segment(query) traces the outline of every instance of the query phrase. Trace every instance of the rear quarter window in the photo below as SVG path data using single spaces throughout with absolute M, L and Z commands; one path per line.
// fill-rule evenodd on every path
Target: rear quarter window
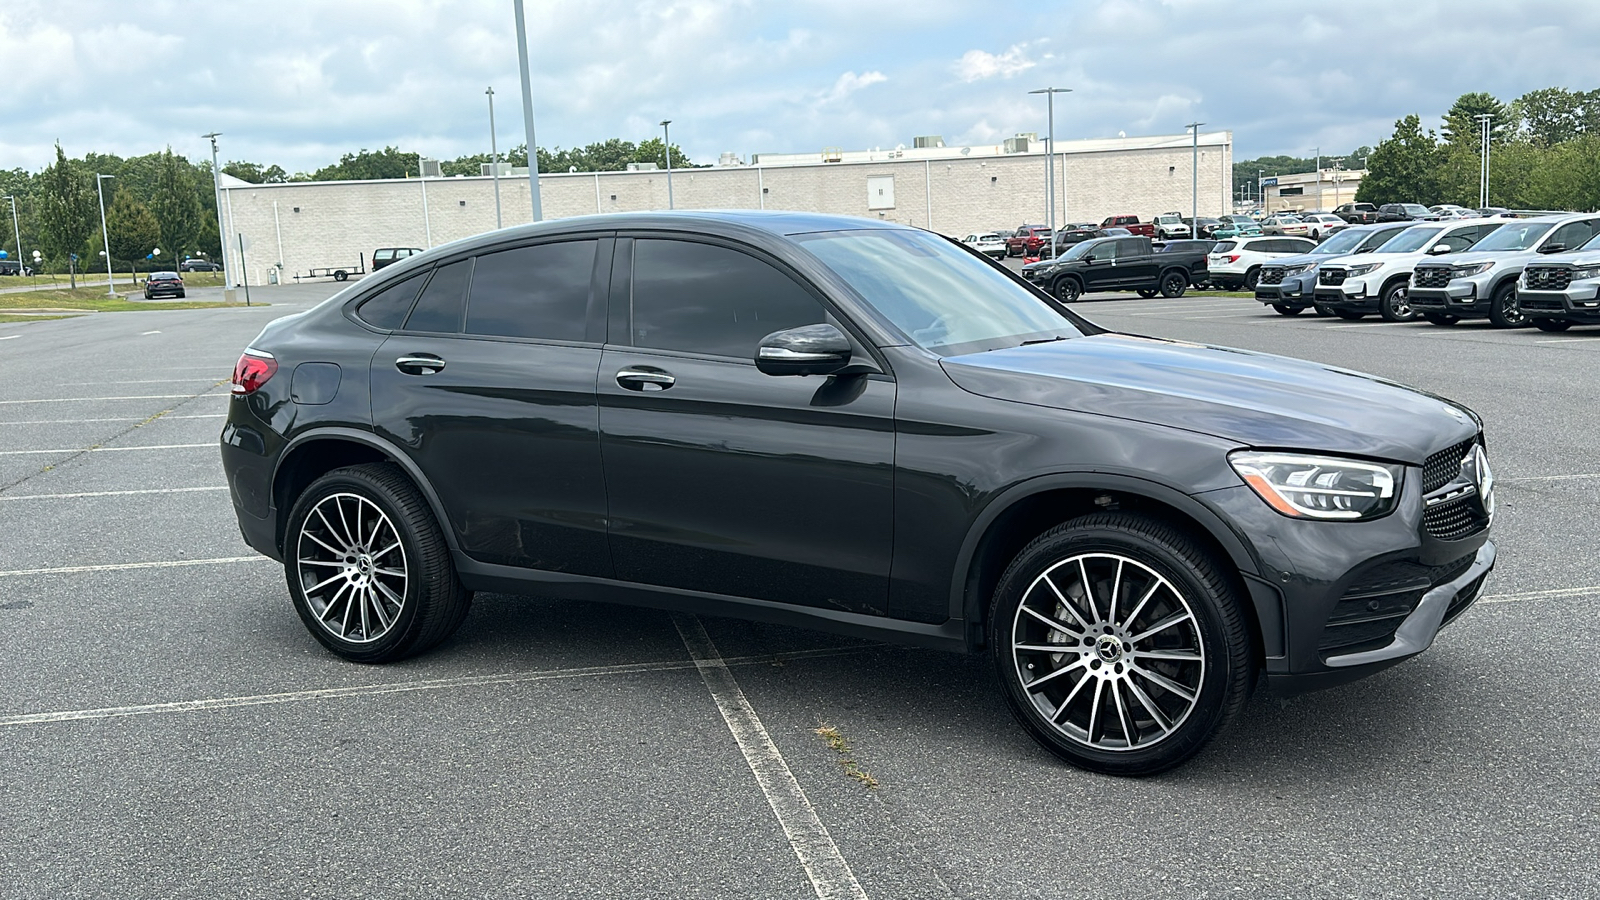
M 1237 245 L 1234 241 L 1220 241 L 1213 246 L 1210 252 L 1216 254 L 1225 253 L 1234 250 Z
M 410 310 L 422 283 L 422 276 L 412 276 L 382 290 L 358 306 L 356 316 L 368 324 L 384 330 L 395 330 L 400 328 Z

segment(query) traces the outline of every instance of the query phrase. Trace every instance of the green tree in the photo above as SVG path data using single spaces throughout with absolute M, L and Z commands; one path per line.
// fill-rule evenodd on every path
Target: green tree
M 1514 135 L 1516 128 L 1511 109 L 1488 93 L 1477 92 L 1462 94 L 1445 114 L 1441 135 L 1447 143 L 1475 147 L 1479 145 L 1481 138 L 1481 127 L 1476 117 L 1480 115 L 1488 115 L 1492 117 L 1490 124 L 1490 140 L 1492 146 L 1500 144 Z
M 1397 121 L 1394 133 L 1375 147 L 1368 158 L 1368 174 L 1363 180 L 1355 198 L 1359 201 L 1378 204 L 1400 202 L 1435 204 L 1438 188 L 1436 171 L 1439 161 L 1438 142 L 1433 131 L 1422 132 L 1419 115 L 1411 114 Z
M 419 174 L 419 154 L 402 152 L 397 147 L 389 146 L 379 151 L 370 151 L 364 148 L 354 154 L 344 154 L 338 164 L 321 168 L 312 174 L 312 181 L 341 180 L 397 179 Z
M 264 167 L 259 164 L 245 161 L 231 161 L 221 167 L 221 171 L 232 176 L 254 184 L 271 184 L 284 183 L 290 180 L 289 174 L 275 163 Z
M 1577 137 L 1583 130 L 1584 94 L 1557 87 L 1551 87 L 1528 92 L 1511 103 L 1511 114 L 1523 124 L 1528 138 L 1538 145 L 1548 147 Z
M 138 263 L 159 246 L 161 235 L 160 224 L 151 210 L 133 196 L 133 191 L 119 185 L 106 215 L 107 234 L 113 261 L 127 263 L 136 273 Z
M 171 259 L 181 260 L 183 252 L 197 250 L 204 213 L 200 197 L 202 188 L 194 182 L 193 169 L 183 157 L 174 155 L 169 146 L 161 155 L 154 196 L 149 205 L 160 226 L 160 246 L 172 254 Z
M 55 264 L 66 264 L 70 255 L 82 251 L 96 224 L 96 197 L 88 177 L 77 162 L 67 158 L 57 142 L 55 162 L 40 173 L 39 180 L 39 240 L 45 255 Z M 71 283 L 75 288 L 75 273 Z

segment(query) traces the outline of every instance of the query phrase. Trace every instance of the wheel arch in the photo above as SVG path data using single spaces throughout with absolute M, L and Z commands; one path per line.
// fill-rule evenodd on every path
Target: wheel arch
M 1402 285 L 1409 285 L 1412 273 L 1408 272 L 1406 273 L 1399 273 L 1389 276 L 1382 284 L 1380 288 L 1379 295 L 1380 300 L 1385 297 L 1394 286 L 1398 283 Z
M 459 549 L 443 505 L 435 489 L 413 460 L 396 446 L 372 433 L 345 427 L 330 427 L 300 434 L 291 440 L 281 455 L 272 477 L 273 506 L 277 511 L 274 540 L 282 553 L 289 511 L 299 493 L 321 476 L 334 469 L 366 463 L 387 462 L 397 465 L 422 494 L 439 524 L 447 544 L 452 551 Z
M 1060 284 L 1065 281 L 1070 280 L 1077 283 L 1080 294 L 1084 291 L 1085 285 L 1083 279 L 1078 273 L 1068 272 L 1056 276 L 1050 283 L 1049 293 L 1054 297 Z
M 1143 513 L 1179 528 L 1227 565 L 1227 573 L 1237 592 L 1256 646 L 1261 648 L 1262 628 L 1246 575 L 1259 577 L 1262 567 L 1246 540 L 1206 505 L 1174 488 L 1140 478 L 1104 473 L 1066 473 L 1035 478 L 1008 489 L 992 500 L 975 519 L 958 554 L 952 586 L 952 613 L 966 621 L 968 650 L 976 650 L 984 646 L 989 600 L 1006 567 L 1028 542 L 1054 526 L 1089 513 L 1118 509 Z

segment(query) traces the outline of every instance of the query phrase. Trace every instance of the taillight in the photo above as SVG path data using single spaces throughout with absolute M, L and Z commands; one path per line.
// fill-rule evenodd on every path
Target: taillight
M 1226 261 L 1231 264 L 1237 262 L 1241 258 L 1241 254 L 1234 254 L 1226 257 Z
M 233 394 L 242 396 L 251 394 L 260 389 L 277 371 L 278 365 L 273 355 L 265 351 L 249 348 L 243 354 L 236 365 L 232 382 L 233 386 L 231 390 Z

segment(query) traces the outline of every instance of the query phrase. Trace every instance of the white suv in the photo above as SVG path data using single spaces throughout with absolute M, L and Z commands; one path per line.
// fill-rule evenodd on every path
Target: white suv
M 1410 305 L 1407 294 L 1413 268 L 1432 257 L 1463 252 L 1509 221 L 1476 219 L 1458 222 L 1425 222 L 1416 224 L 1369 254 L 1330 260 L 1320 267 L 1314 295 L 1315 305 L 1346 319 L 1357 319 L 1377 311 L 1387 322 L 1409 321 L 1418 317 L 1420 313 Z
M 973 233 L 962 238 L 961 243 L 982 254 L 997 259 L 1003 259 L 1007 254 L 1007 249 L 1004 238 L 997 233 Z
M 1219 241 L 1208 254 L 1207 261 L 1210 283 L 1225 289 L 1245 289 L 1253 292 L 1259 279 L 1262 264 L 1274 258 L 1306 254 L 1316 249 L 1316 242 L 1305 238 L 1276 236 L 1230 238 Z

